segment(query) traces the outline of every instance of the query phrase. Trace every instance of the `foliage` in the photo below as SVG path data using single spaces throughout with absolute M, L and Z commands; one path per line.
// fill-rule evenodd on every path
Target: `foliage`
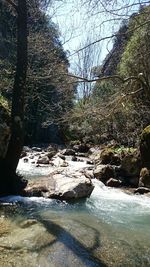
M 75 107 L 71 117 L 71 126 L 76 131 L 80 132 L 83 138 L 88 138 L 93 140 L 96 142 L 106 142 L 114 139 L 119 143 L 123 144 L 126 146 L 134 146 L 139 140 L 139 135 L 142 129 L 149 123 L 150 113 L 149 107 L 150 105 L 150 88 L 149 84 L 150 80 L 150 63 L 149 59 L 150 51 L 150 25 L 149 21 L 150 15 L 150 6 L 144 8 L 138 13 L 130 17 L 129 21 L 122 24 L 114 40 L 114 45 L 111 51 L 106 58 L 100 69 L 99 77 L 115 75 L 116 74 L 123 78 L 135 76 L 137 78 L 124 83 L 120 82 L 118 79 L 99 81 L 97 81 L 91 94 L 87 101 L 81 105 L 81 99 Z
M 60 35 L 57 27 L 43 11 L 39 7 L 38 3 L 34 4 L 29 1 L 28 24 L 29 35 L 28 38 L 28 63 L 27 84 L 27 88 L 25 100 L 25 135 L 30 137 L 35 142 L 39 135 L 41 127 L 47 127 L 54 123 L 60 124 L 60 117 L 65 116 L 65 112 L 72 106 L 72 99 L 74 95 L 74 86 L 71 85 L 70 79 L 67 75 L 68 71 L 69 63 L 67 59 L 66 54 L 59 39 Z M 5 51 L 1 49 L 0 56 L 0 76 L 1 80 L 0 85 L 1 93 L 11 102 L 13 82 L 14 78 L 14 67 L 16 59 L 16 18 L 12 12 L 4 4 L 0 9 L 1 15 L 0 20 L 1 29 L 5 29 L 4 33 L 0 31 L 2 37 L 0 41 L 0 47 L 5 46 L 6 47 Z

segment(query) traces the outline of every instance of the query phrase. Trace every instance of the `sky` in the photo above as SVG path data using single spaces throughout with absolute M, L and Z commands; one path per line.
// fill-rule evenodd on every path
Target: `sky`
M 102 5 L 95 5 L 95 0 L 92 0 L 90 5 L 87 4 L 88 1 L 80 0 L 60 0 L 54 1 L 53 8 L 49 12 L 52 19 L 58 26 L 61 34 L 61 40 L 64 48 L 68 53 L 71 66 L 73 66 L 77 60 L 77 56 L 76 51 L 85 46 L 89 41 L 89 43 L 100 39 L 106 36 L 110 36 L 117 31 L 121 23 L 122 19 L 128 19 L 131 14 L 137 11 L 138 6 L 133 4 L 141 2 L 146 3 L 150 2 L 150 1 L 128 0 L 121 0 L 115 1 L 109 0 L 101 1 Z M 93 62 L 94 65 L 101 65 L 102 61 L 112 48 L 112 39 L 105 41 L 97 43 L 94 48 L 96 53 L 94 55 L 95 59 Z M 110 7 L 110 3 L 117 2 L 117 6 Z M 103 6 L 103 2 L 107 2 L 107 5 Z M 121 9 L 122 5 L 125 8 Z M 109 10 L 112 12 L 106 12 Z

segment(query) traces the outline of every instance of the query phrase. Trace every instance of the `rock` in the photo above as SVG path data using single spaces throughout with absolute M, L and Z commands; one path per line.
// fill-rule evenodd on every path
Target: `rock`
M 30 159 L 34 159 L 34 155 L 30 155 L 29 157 Z
M 62 152 L 63 155 L 71 156 L 75 155 L 75 151 L 72 149 L 64 149 Z
M 88 161 L 87 159 L 86 164 L 91 165 L 95 164 L 92 162 L 94 161 L 89 160 Z
M 64 160 L 59 157 L 57 157 L 53 159 L 53 162 L 54 166 L 60 167 L 63 166 L 64 162 Z
M 139 176 L 134 176 L 136 177 L 129 177 L 126 179 L 124 179 L 127 184 L 128 185 L 133 187 L 137 187 L 139 183 Z
M 150 188 L 143 187 L 139 187 L 133 192 L 136 194 L 145 194 L 150 193 Z
M 60 165 L 60 167 L 68 167 L 69 164 L 67 163 L 69 162 L 63 161 Z
M 64 155 L 60 154 L 57 155 L 63 160 L 67 159 L 66 158 Z
M 76 155 L 72 156 L 71 160 L 73 161 L 77 161 L 77 157 L 75 156 Z
M 80 162 L 84 162 L 84 159 L 77 158 L 77 161 Z
M 73 148 L 76 152 L 81 153 L 88 153 L 88 152 L 90 148 L 87 144 L 77 144 L 73 146 Z
M 38 147 L 32 147 L 32 150 L 38 152 L 42 152 L 42 148 Z
M 41 156 L 43 157 L 39 157 L 38 161 L 37 159 L 37 164 L 49 164 L 49 160 L 48 156 Z
M 119 156 L 116 154 L 115 153 L 111 148 L 106 148 L 102 150 L 100 156 L 100 160 L 101 164 L 107 164 L 116 165 L 120 165 L 120 161 L 121 163 Z
M 85 157 L 85 154 L 83 153 L 79 153 L 81 152 L 77 153 L 78 157 Z
M 66 177 L 65 179 L 62 179 L 62 177 L 55 177 L 55 191 L 53 195 L 53 197 L 57 198 L 66 199 L 75 199 L 89 197 L 91 194 L 94 188 L 93 184 L 91 183 L 90 179 L 89 179 L 84 176 L 79 177 L 81 178 L 70 178 Z
M 29 153 L 33 151 L 32 150 L 30 147 L 26 146 L 23 147 L 23 152 Z
M 98 165 L 94 171 L 94 177 L 103 182 L 104 183 L 106 183 L 106 181 L 113 177 L 114 177 L 115 173 L 114 175 L 114 168 L 110 165 Z
M 37 220 L 33 219 L 29 219 L 24 221 L 20 224 L 21 229 L 22 228 L 27 228 L 35 224 L 37 224 Z
M 26 151 L 22 151 L 20 158 L 22 158 L 27 156 L 27 152 Z
M 56 155 L 56 151 L 54 150 L 48 152 L 44 155 L 46 156 L 50 159 Z
M 140 173 L 139 186 L 141 187 L 142 186 L 150 188 L 150 169 L 144 168 L 142 168 Z
M 23 160 L 26 164 L 29 160 L 27 157 L 23 159 Z
M 140 151 L 141 155 L 142 165 L 144 167 L 148 167 L 146 168 L 150 169 L 150 125 L 146 127 L 143 131 L 141 135 L 140 147 Z
M 79 174 L 74 174 L 74 177 L 70 175 L 70 177 L 62 174 L 55 174 L 51 177 L 45 177 L 37 180 L 33 182 L 33 181 L 29 183 L 29 184 L 25 190 L 25 195 L 28 196 L 43 196 L 49 198 L 53 198 L 65 200 L 71 199 L 75 199 L 89 197 L 92 192 L 94 188 L 94 187 L 90 179 L 86 178 L 83 174 L 80 173 L 80 177 Z
M 124 173 L 124 176 L 129 177 L 137 177 L 135 176 L 139 177 L 140 170 L 141 168 L 141 164 L 140 155 L 135 152 L 133 153 L 126 154 L 122 160 L 121 165 L 122 172 Z
M 107 186 L 112 187 L 120 187 L 122 185 L 122 181 L 117 179 L 111 178 L 106 182 L 106 184 Z

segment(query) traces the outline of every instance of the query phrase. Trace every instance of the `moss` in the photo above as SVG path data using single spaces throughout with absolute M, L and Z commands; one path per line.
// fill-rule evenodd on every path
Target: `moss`
M 145 167 L 150 168 L 150 125 L 148 125 L 143 131 L 141 135 L 140 150 L 142 162 L 142 166 Z
M 8 103 L 8 102 L 1 94 L 0 97 L 0 123 L 5 123 L 9 125 L 10 123 L 10 109 Z
M 150 125 L 148 125 L 143 131 L 141 135 L 141 141 L 146 141 L 148 137 L 149 140 L 150 136 Z
M 101 161 L 102 164 L 106 164 L 119 165 L 120 163 L 120 159 L 118 155 L 114 152 L 112 148 L 104 148 L 106 149 L 102 150 L 100 157 Z
M 4 108 L 8 113 L 10 113 L 10 109 L 8 103 L 8 102 L 1 94 L 0 97 L 0 108 Z

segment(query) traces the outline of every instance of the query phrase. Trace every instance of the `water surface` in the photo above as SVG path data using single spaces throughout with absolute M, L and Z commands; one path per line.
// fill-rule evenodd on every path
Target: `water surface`
M 145 196 L 139 196 L 127 194 L 119 189 L 107 188 L 101 182 L 94 180 L 95 188 L 90 198 L 85 201 L 81 200 L 77 202 L 70 202 L 53 200 L 49 200 L 41 198 L 27 198 L 10 196 L 2 199 L 4 203 L 17 203 L 14 205 L 8 206 L 4 205 L 0 209 L 0 267 L 7 267 L 11 266 L 20 267 L 67 267 L 78 266 L 95 267 L 99 266 L 130 267 L 146 267 L 150 266 L 150 198 Z

